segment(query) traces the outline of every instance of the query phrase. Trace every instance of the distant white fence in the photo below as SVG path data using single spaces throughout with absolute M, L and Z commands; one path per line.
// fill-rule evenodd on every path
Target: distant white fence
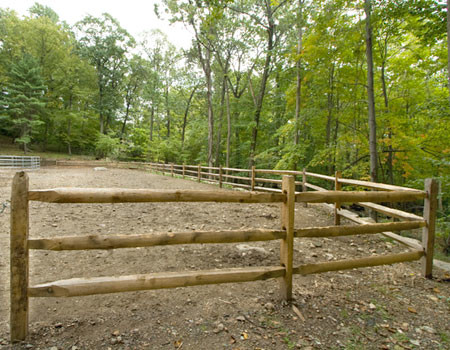
M 18 156 L 0 155 L 0 168 L 13 169 L 40 169 L 40 156 Z

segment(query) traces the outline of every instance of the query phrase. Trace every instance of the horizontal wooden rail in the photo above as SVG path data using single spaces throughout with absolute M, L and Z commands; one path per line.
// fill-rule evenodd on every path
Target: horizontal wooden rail
M 222 170 L 227 171 L 244 172 L 251 172 L 251 169 L 241 169 L 237 168 L 223 167 Z
M 305 172 L 306 175 L 312 177 L 326 180 L 335 182 L 335 177 L 333 176 L 331 176 L 320 174 L 308 172 Z
M 219 177 L 219 174 L 215 173 L 213 173 L 201 172 L 200 174 L 202 175 L 215 177 Z
M 357 268 L 386 265 L 403 262 L 407 262 L 419 260 L 424 254 L 424 250 L 418 250 L 404 253 L 375 256 L 349 260 L 342 260 L 312 264 L 307 264 L 293 268 L 293 273 L 296 274 L 306 275 L 326 272 L 343 270 Z
M 324 203 L 333 203 L 337 202 L 344 203 L 351 203 L 368 201 L 375 202 L 401 202 L 412 201 L 426 198 L 426 193 L 415 191 L 394 191 L 390 192 L 386 191 L 372 192 L 344 191 L 324 191 L 320 192 L 309 192 L 296 194 L 296 201 L 299 202 Z
M 184 232 L 172 233 L 173 232 L 132 235 L 105 235 L 71 236 L 36 239 L 28 239 L 28 245 L 29 249 L 51 250 L 55 251 L 68 250 L 107 249 L 130 248 L 156 246 L 163 245 L 221 243 L 229 243 L 276 240 L 285 238 L 287 232 L 280 230 L 254 229 L 250 230 L 205 231 Z
M 386 237 L 387 237 L 403 244 L 413 249 L 418 250 L 424 249 L 419 242 L 413 239 L 406 237 L 401 236 L 393 232 L 386 231 L 380 233 Z M 362 225 L 366 225 L 371 222 L 366 219 L 360 217 L 356 214 L 347 210 L 341 210 L 338 210 L 338 214 L 343 217 L 358 224 Z
M 271 192 L 281 193 L 283 191 L 280 189 L 275 188 L 263 187 L 255 186 L 254 188 L 255 190 Z
M 418 229 L 427 225 L 423 220 L 422 221 L 400 222 L 370 224 L 366 224 L 358 226 L 350 225 L 334 226 L 318 227 L 295 229 L 295 237 L 330 237 L 354 235 L 365 234 L 370 234 L 381 233 L 390 230 L 394 231 Z
M 250 203 L 260 203 L 283 202 L 287 199 L 285 194 L 274 194 L 250 192 L 214 191 L 174 190 L 166 190 L 130 189 L 100 188 L 56 188 L 54 189 L 29 191 L 29 200 L 57 203 L 114 203 L 137 202 L 227 202 Z
M 373 203 L 367 202 L 359 202 L 355 204 L 362 206 L 366 208 L 372 209 L 387 216 L 401 219 L 410 221 L 423 220 L 424 220 L 423 217 L 415 215 L 411 213 L 406 212 L 396 209 L 391 208 L 381 205 Z
M 219 167 L 213 167 L 205 166 L 201 166 L 202 169 L 213 170 L 219 170 Z
M 272 183 L 281 184 L 282 182 L 282 180 L 276 179 L 257 178 L 255 178 L 256 183 L 257 182 Z
M 391 185 L 387 184 L 377 183 L 359 180 L 347 179 L 340 178 L 338 183 L 353 185 L 382 190 L 397 191 L 407 191 L 420 192 L 424 193 L 424 191 L 419 190 L 406 187 Z
M 228 182 L 223 181 L 222 184 L 229 185 L 233 187 L 246 188 L 251 188 L 251 185 L 247 184 L 243 184 Z M 255 188 L 256 190 L 256 187 Z
M 270 174 L 285 175 L 300 175 L 303 173 L 298 171 L 284 170 L 280 170 L 262 169 L 255 169 L 255 172 L 258 173 Z
M 223 174 L 222 176 L 223 178 L 236 179 L 244 180 L 248 181 L 252 180 L 248 177 L 246 177 L 234 175 L 229 175 Z
M 250 268 L 234 268 L 218 270 L 193 271 L 181 272 L 169 272 L 140 275 L 136 275 L 112 277 L 78 278 L 63 280 L 32 286 L 28 288 L 28 295 L 31 297 L 67 297 L 124 292 L 145 290 L 160 289 L 183 287 L 200 285 L 245 282 L 269 279 L 283 277 L 285 273 L 284 267 L 255 267 Z
M 327 191 L 327 189 L 308 183 L 305 183 L 305 186 L 309 188 L 313 189 L 317 191 Z

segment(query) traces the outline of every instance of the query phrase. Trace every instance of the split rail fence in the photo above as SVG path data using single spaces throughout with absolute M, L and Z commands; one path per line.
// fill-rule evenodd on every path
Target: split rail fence
M 250 191 L 150 190 L 146 189 L 62 188 L 35 190 L 29 190 L 28 177 L 25 172 L 18 172 L 13 179 L 11 205 L 11 284 L 10 335 L 12 341 L 24 340 L 28 332 L 29 298 L 40 297 L 66 297 L 213 284 L 255 281 L 276 278 L 280 280 L 281 297 L 286 300 L 292 299 L 292 275 L 303 275 L 412 261 L 421 259 L 423 272 L 426 277 L 431 277 L 434 236 L 434 225 L 436 209 L 436 182 L 427 179 L 425 191 L 399 189 L 393 187 L 386 191 L 367 192 L 363 191 L 339 191 L 295 192 L 295 174 L 286 175 L 276 184 L 281 184 L 281 189 L 270 193 Z M 279 230 L 259 229 L 182 232 L 165 232 L 136 235 L 109 235 L 65 236 L 49 238 L 29 238 L 29 201 L 36 201 L 56 203 L 117 203 L 140 202 L 194 202 L 281 203 L 281 226 Z M 230 243 L 271 240 L 281 240 L 280 265 L 245 268 L 234 268 L 198 271 L 157 273 L 138 275 L 86 278 L 76 278 L 29 286 L 29 249 L 58 251 L 67 250 L 112 249 L 181 244 Z M 423 228 L 422 245 L 413 245 L 412 250 L 404 253 L 371 256 L 357 259 L 331 261 L 293 266 L 294 238 L 313 237 L 332 237 L 417 229 Z M 359 226 L 350 225 L 302 228 L 294 228 L 295 203 L 326 203 L 335 205 L 337 214 L 343 216 L 338 206 L 342 203 L 369 203 L 418 201 L 424 199 L 424 217 L 414 216 L 401 217 L 406 221 L 383 223 L 365 223 Z M 205 176 L 210 177 L 212 173 L 202 171 L 205 167 L 197 167 L 197 177 Z M 219 168 L 218 180 L 227 175 L 220 172 L 232 170 Z M 193 167 L 182 166 L 182 176 L 186 174 Z M 251 177 L 253 184 L 258 181 L 254 169 Z M 171 173 L 175 173 L 175 166 L 171 165 Z M 258 186 L 252 186 L 251 190 L 256 190 Z

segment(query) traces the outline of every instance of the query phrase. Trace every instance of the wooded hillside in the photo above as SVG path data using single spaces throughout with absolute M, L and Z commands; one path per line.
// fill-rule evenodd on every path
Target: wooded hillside
M 35 3 L 25 18 L 8 9 L 0 9 L 0 134 L 12 137 L 25 151 L 38 149 L 128 159 L 136 159 L 193 164 L 204 163 L 245 168 L 252 164 L 262 168 L 298 169 L 306 167 L 312 171 L 329 174 L 341 169 L 344 177 L 367 179 L 376 177 L 378 181 L 423 188 L 423 178 L 435 177 L 441 180 L 444 204 L 448 204 L 450 187 L 450 99 L 448 86 L 446 4 L 433 0 L 312 1 L 308 0 L 236 0 L 186 1 L 163 0 L 154 10 L 186 25 L 194 36 L 190 49 L 182 51 L 169 44 L 163 32 L 151 32 L 141 38 L 134 38 L 112 17 L 106 13 L 98 18 L 87 16 L 71 27 L 50 8 Z M 370 61 L 373 65 L 373 103 L 370 98 Z M 369 128 L 373 134 L 373 150 L 369 149 Z M 369 123 L 370 108 L 374 124 Z

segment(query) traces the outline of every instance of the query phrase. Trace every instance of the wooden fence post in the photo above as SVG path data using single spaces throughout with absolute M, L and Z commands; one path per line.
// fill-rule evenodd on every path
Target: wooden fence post
M 171 165 L 171 176 L 174 177 L 174 166 L 172 162 Z
M 306 183 L 307 183 L 306 172 L 306 168 L 303 168 L 302 177 L 302 192 L 307 192 L 307 188 Z M 306 207 L 308 206 L 307 202 L 304 202 L 304 207 Z
M 252 166 L 251 171 L 251 191 L 254 191 L 255 187 L 255 176 L 256 178 L 255 166 Z
M 198 168 L 198 182 L 201 182 L 201 166 L 199 163 Z
M 185 178 L 185 164 L 183 164 L 182 169 L 182 176 L 184 180 Z
M 340 214 L 339 216 L 338 211 L 341 207 L 341 205 L 339 202 L 335 202 L 334 213 L 334 224 L 336 225 L 340 225 Z M 335 191 L 341 191 L 342 187 L 342 185 L 339 181 L 339 178 L 343 177 L 340 171 L 336 171 L 335 174 Z
M 222 167 L 220 164 L 219 169 L 219 187 L 222 188 L 223 184 L 222 185 L 223 177 L 222 179 L 223 172 Z
M 24 172 L 17 172 L 13 179 L 11 197 L 11 221 L 10 252 L 10 337 L 12 342 L 24 340 L 28 332 L 28 311 L 29 307 L 28 296 L 29 259 L 28 244 L 29 219 L 28 190 L 29 184 L 28 175 Z
M 282 191 L 287 197 L 286 202 L 282 203 L 281 210 L 281 221 L 282 229 L 286 230 L 286 239 L 281 240 L 280 259 L 281 265 L 285 267 L 285 275 L 281 280 L 281 298 L 288 301 L 292 299 L 292 284 L 293 262 L 294 229 L 295 201 L 295 177 L 290 175 L 288 176 L 283 176 L 282 183 Z
M 422 245 L 424 249 L 425 255 L 421 258 L 422 266 L 422 272 L 424 277 L 428 278 L 432 278 L 433 259 L 435 235 L 435 226 L 437 207 L 438 201 L 437 203 L 438 184 L 436 180 L 429 178 L 425 180 L 425 190 L 427 193 L 427 197 L 424 201 L 424 212 L 423 210 L 424 219 L 427 224 L 423 229 L 422 236 Z

